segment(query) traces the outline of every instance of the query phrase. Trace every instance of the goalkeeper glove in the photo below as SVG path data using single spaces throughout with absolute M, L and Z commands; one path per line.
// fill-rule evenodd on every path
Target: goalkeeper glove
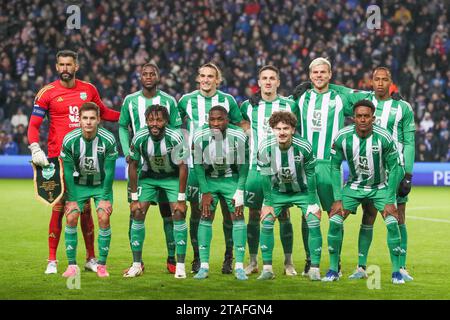
M 42 150 L 37 142 L 33 142 L 29 147 L 30 151 L 31 149 L 32 158 L 32 162 L 36 165 L 43 167 L 45 167 L 49 165 L 49 163 L 44 152 Z
M 404 100 L 402 96 L 401 96 L 399 92 L 393 92 L 391 95 L 391 97 L 392 99 L 397 101 L 402 100 Z
M 233 197 L 235 207 L 239 207 L 244 205 L 244 194 L 243 190 L 241 190 L 237 189 Z
M 253 106 L 258 106 L 260 101 L 261 101 L 262 97 L 261 96 L 261 91 L 257 91 L 256 93 L 252 95 L 249 99 L 250 104 Z
M 295 87 L 295 88 L 292 95 L 293 96 L 293 100 L 296 100 L 303 95 L 303 93 L 312 88 L 312 83 L 308 81 L 307 81 L 305 82 L 304 82 Z
M 408 195 L 411 189 L 412 174 L 408 173 L 405 173 L 405 175 L 400 184 L 397 192 L 399 197 L 404 197 Z

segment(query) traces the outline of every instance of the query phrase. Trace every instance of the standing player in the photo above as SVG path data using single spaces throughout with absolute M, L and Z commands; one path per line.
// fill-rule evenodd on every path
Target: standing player
M 123 151 L 126 158 L 126 162 L 129 163 L 129 143 L 130 139 L 129 128 L 131 130 L 133 138 L 139 129 L 146 127 L 145 112 L 148 107 L 156 104 L 166 107 L 169 113 L 169 120 L 168 124 L 173 128 L 179 128 L 181 125 L 181 119 L 179 115 L 175 98 L 157 88 L 160 80 L 160 71 L 156 64 L 152 63 L 147 63 L 142 66 L 140 79 L 143 89 L 126 96 L 121 109 L 121 113 L 119 121 L 119 136 Z M 163 227 L 165 235 L 168 254 L 167 263 L 167 268 L 170 273 L 175 273 L 176 266 L 175 255 L 175 242 L 173 234 L 173 222 L 170 207 L 167 201 L 159 201 L 160 212 L 163 219 Z M 131 229 L 132 215 L 130 212 L 129 237 L 130 241 Z M 167 199 L 164 194 L 161 194 L 162 200 Z M 130 194 L 128 194 L 128 201 L 131 202 Z M 128 272 L 127 268 L 124 273 Z
M 208 63 L 201 66 L 198 70 L 197 81 L 199 84 L 199 89 L 182 96 L 178 104 L 181 117 L 186 123 L 189 134 L 189 145 L 193 143 L 194 130 L 208 123 L 208 116 L 210 109 L 214 106 L 222 106 L 227 110 L 230 123 L 241 126 L 246 132 L 248 128 L 248 123 L 243 120 L 240 110 L 235 100 L 232 96 L 217 89 L 222 79 L 221 73 L 218 67 L 212 63 Z M 200 263 L 197 236 L 201 212 L 199 208 L 198 199 L 199 186 L 196 175 L 193 172 L 193 164 L 191 161 L 189 171 L 187 200 L 191 202 L 190 231 L 191 242 L 194 250 L 194 259 L 192 263 L 192 272 L 197 273 L 200 267 Z M 223 225 L 226 246 L 225 257 L 222 268 L 222 273 L 227 274 L 232 273 L 233 248 L 232 235 L 232 224 L 230 214 L 222 198 L 221 201 L 221 210 L 224 218 Z
M 259 243 L 260 225 L 260 212 L 263 200 L 262 176 L 260 174 L 260 169 L 257 165 L 257 154 L 263 140 L 273 134 L 269 123 L 269 119 L 273 112 L 281 110 L 290 111 L 294 111 L 295 105 L 293 101 L 278 95 L 277 91 L 280 85 L 280 76 L 278 68 L 267 64 L 258 71 L 258 84 L 260 88 L 261 99 L 255 103 L 249 100 L 245 101 L 241 106 L 241 111 L 244 119 L 248 121 L 251 126 L 250 143 L 250 169 L 245 188 L 245 204 L 249 209 L 249 219 L 247 227 L 247 232 L 250 258 L 250 262 L 245 270 L 247 275 L 258 272 L 257 257 Z M 285 255 L 285 274 L 294 277 L 297 273 L 292 262 L 293 232 L 292 224 L 289 217 L 289 211 L 287 210 L 278 216 L 280 224 L 280 236 Z
M 334 140 L 332 150 L 332 159 L 331 172 L 334 195 L 334 201 L 330 214 L 330 223 L 328 233 L 328 245 L 330 256 L 330 268 L 322 281 L 339 281 L 338 264 L 342 241 L 342 233 L 343 223 L 350 213 L 355 213 L 360 203 L 372 202 L 376 208 L 383 216 L 387 229 L 387 242 L 392 264 L 392 283 L 397 284 L 405 283 L 400 272 L 399 255 L 401 250 L 400 245 L 400 233 L 397 220 L 398 215 L 395 203 L 395 198 L 401 172 L 400 159 L 394 142 L 390 134 L 384 129 L 373 124 L 375 120 L 375 106 L 369 100 L 361 100 L 354 105 L 354 118 L 355 124 L 341 130 Z M 341 165 L 343 160 L 347 160 L 350 171 L 348 180 L 342 190 L 342 180 Z
M 390 89 L 392 85 L 392 80 L 390 70 L 384 67 L 379 67 L 374 70 L 372 80 L 373 88 L 374 92 L 359 92 L 343 87 L 332 85 L 336 89 L 346 93 L 351 93 L 348 97 L 350 103 L 354 103 L 362 99 L 369 99 L 375 106 L 375 123 L 379 126 L 386 129 L 391 135 L 397 147 L 400 156 L 400 160 L 405 173 L 397 193 L 397 204 L 399 219 L 399 226 L 401 237 L 400 271 L 405 281 L 409 281 L 413 280 L 406 269 L 407 237 L 407 233 L 405 221 L 405 211 L 408 198 L 407 196 L 411 188 L 412 173 L 415 156 L 415 128 L 414 115 L 410 104 L 395 95 L 390 96 Z M 363 216 L 359 234 L 358 247 L 358 265 L 357 269 L 350 277 L 350 279 L 356 279 L 367 278 L 366 269 L 368 254 L 373 235 L 373 227 L 376 217 L 377 211 L 372 204 L 363 204 Z
M 185 199 L 185 191 L 187 179 L 187 167 L 183 160 L 187 155 L 188 150 L 184 143 L 183 135 L 179 130 L 171 128 L 167 125 L 169 121 L 169 113 L 166 107 L 159 105 L 152 105 L 144 112 L 147 126 L 139 130 L 133 138 L 129 153 L 129 184 L 131 192 L 131 202 L 130 207 L 133 217 L 131 228 L 130 244 L 133 256 L 133 263 L 123 277 L 135 277 L 142 274 L 142 250 L 145 237 L 145 217 L 151 203 L 159 202 L 159 193 L 164 192 L 169 202 L 170 208 L 174 218 L 174 234 L 176 241 L 177 262 L 175 276 L 177 278 L 186 278 L 184 261 L 185 257 L 187 237 L 187 227 L 185 221 L 186 206 Z M 139 170 L 139 163 L 142 157 L 143 162 Z
M 346 98 L 346 96 L 329 87 L 329 83 L 332 76 L 331 65 L 329 61 L 323 58 L 318 58 L 313 60 L 309 66 L 309 75 L 313 88 L 305 91 L 300 95 L 295 97 L 299 110 L 299 130 L 303 138 L 307 140 L 312 146 L 314 154 L 317 160 L 316 168 L 317 190 L 323 210 L 330 213 L 331 206 L 333 201 L 333 191 L 329 171 L 331 155 L 330 152 L 332 141 L 338 131 L 344 127 L 345 116 L 352 116 L 351 107 Z M 308 248 L 308 229 L 305 219 L 302 219 L 302 229 L 303 239 L 306 251 L 307 259 L 304 271 L 302 275 L 307 275 L 310 267 L 318 267 L 310 264 L 309 258 L 310 252 Z M 314 269 L 316 273 L 318 269 Z
M 115 173 L 115 165 L 118 155 L 115 138 L 110 132 L 103 128 L 99 127 L 100 119 L 100 111 L 97 105 L 91 101 L 82 105 L 79 111 L 80 123 L 81 128 L 76 129 L 65 136 L 60 156 L 64 164 L 64 177 L 66 188 L 66 200 L 65 209 L 66 219 L 65 238 L 66 252 L 69 264 L 67 270 L 63 273 L 63 277 L 73 277 L 81 272 L 76 262 L 77 240 L 77 227 L 80 210 L 86 202 L 93 198 L 97 209 L 99 224 L 99 234 L 98 239 L 99 257 L 97 271 L 98 277 L 108 277 L 109 274 L 106 269 L 106 261 L 109 251 L 111 239 L 110 217 L 112 213 L 113 193 L 112 187 Z
M 92 84 L 76 79 L 75 75 L 79 68 L 77 57 L 77 53 L 69 50 L 58 51 L 56 58 L 56 69 L 60 79 L 49 84 L 42 88 L 36 96 L 33 110 L 28 127 L 28 136 L 33 164 L 40 166 L 48 166 L 50 161 L 59 166 L 57 159 L 59 155 L 63 139 L 67 133 L 80 126 L 78 112 L 81 105 L 86 102 L 94 102 L 100 109 L 101 118 L 108 121 L 119 121 L 119 112 L 109 109 L 102 103 L 97 90 Z M 62 226 L 64 200 L 62 200 L 53 207 L 49 227 L 49 236 L 48 240 L 49 250 L 48 264 L 45 273 L 50 274 L 57 273 L 56 253 L 60 237 Z M 86 202 L 81 217 L 81 224 L 87 252 L 87 260 L 85 268 L 96 272 L 97 268 L 94 249 L 94 226 L 91 213 L 90 204 Z M 45 116 L 49 118 L 48 149 L 48 161 L 45 154 L 39 146 L 39 130 Z
M 275 135 L 263 141 L 258 152 L 258 163 L 261 169 L 261 182 L 264 193 L 264 202 L 261 212 L 261 227 L 260 244 L 263 261 L 263 270 L 258 280 L 269 280 L 274 278 L 274 273 L 272 267 L 272 255 L 274 244 L 273 228 L 275 220 L 282 211 L 293 205 L 301 208 L 309 227 L 309 246 L 312 251 L 312 265 L 316 266 L 317 271 L 320 264 L 322 240 L 320 228 L 321 211 L 317 203 L 315 168 L 315 159 L 311 146 L 306 140 L 295 134 L 297 119 L 293 113 L 285 111 L 277 111 L 269 118 L 269 124 Z M 310 274 L 311 280 L 320 280 L 320 273 L 316 272 L 311 267 Z
M 199 183 L 202 215 L 200 221 L 198 231 L 198 238 L 201 266 L 194 279 L 206 279 L 209 274 L 209 262 L 212 234 L 212 225 L 215 215 L 215 210 L 220 197 L 224 198 L 232 219 L 232 237 L 236 259 L 235 268 L 235 275 L 238 280 L 248 280 L 243 267 L 247 233 L 243 211 L 244 199 L 244 189 L 249 167 L 248 158 L 248 138 L 242 129 L 229 123 L 227 111 L 223 106 L 213 106 L 209 112 L 208 123 L 197 129 L 194 138 L 194 148 L 193 153 L 194 169 Z

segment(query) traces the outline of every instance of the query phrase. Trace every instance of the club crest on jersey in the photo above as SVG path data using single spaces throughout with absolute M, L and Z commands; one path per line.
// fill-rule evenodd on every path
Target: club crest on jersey
M 87 93 L 85 92 L 80 92 L 80 97 L 82 100 L 86 100 L 87 98 Z
M 42 174 L 45 179 L 48 180 L 54 176 L 55 172 L 55 167 L 54 163 L 50 163 L 50 165 L 46 167 L 43 167 Z
M 378 153 L 379 151 L 379 146 L 378 145 L 374 145 L 373 147 L 372 145 L 372 152 L 374 153 Z
M 303 158 L 301 155 L 298 155 L 294 157 L 294 161 L 297 162 L 301 162 Z
M 97 148 L 97 152 L 100 153 L 104 153 L 105 151 L 105 147 L 103 146 L 98 146 Z

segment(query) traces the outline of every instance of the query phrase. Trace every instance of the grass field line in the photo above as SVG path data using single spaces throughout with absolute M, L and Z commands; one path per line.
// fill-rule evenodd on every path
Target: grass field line
M 411 219 L 422 220 L 435 222 L 446 223 L 450 223 L 450 220 L 444 219 L 439 219 L 429 218 L 413 216 L 407 215 L 407 219 Z

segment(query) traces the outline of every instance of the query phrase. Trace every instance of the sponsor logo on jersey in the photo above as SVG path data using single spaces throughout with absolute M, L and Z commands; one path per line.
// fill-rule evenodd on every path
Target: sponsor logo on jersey
M 82 100 L 86 100 L 87 98 L 87 93 L 85 92 L 80 92 L 80 97 Z
M 48 180 L 54 176 L 55 172 L 55 167 L 54 163 L 50 163 L 49 166 L 45 167 L 43 167 L 42 174 L 45 179 Z
M 288 167 L 282 167 L 279 172 L 279 176 L 282 183 L 290 183 L 293 181 L 293 177 L 291 169 Z
M 322 114 L 321 110 L 314 110 L 313 112 L 312 125 L 311 127 L 312 131 L 321 131 L 322 127 Z
M 358 161 L 358 168 L 361 173 L 366 175 L 370 175 L 371 174 L 370 169 L 368 163 L 368 158 L 365 156 L 359 156 Z
M 76 123 L 78 127 L 79 125 L 79 110 L 78 106 L 69 106 L 69 118 L 72 123 Z

